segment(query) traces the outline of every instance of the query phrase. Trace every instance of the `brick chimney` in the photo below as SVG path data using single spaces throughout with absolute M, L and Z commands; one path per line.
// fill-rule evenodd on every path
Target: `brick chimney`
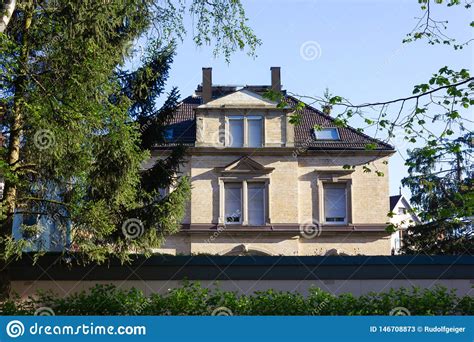
M 206 68 L 202 68 L 202 74 L 203 78 L 202 83 L 202 99 L 204 104 L 212 100 L 212 68 L 208 67 Z
M 280 67 L 272 67 L 270 68 L 271 72 L 271 86 L 272 90 L 276 92 L 280 92 L 281 90 L 281 80 Z

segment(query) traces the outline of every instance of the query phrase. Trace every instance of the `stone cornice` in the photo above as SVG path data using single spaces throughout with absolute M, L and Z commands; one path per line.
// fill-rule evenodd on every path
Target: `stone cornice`
M 210 223 L 208 224 L 183 224 L 180 233 L 191 234 L 211 234 L 215 233 L 224 234 L 233 234 L 237 233 L 256 234 L 266 233 L 277 234 L 281 233 L 295 235 L 299 235 L 301 225 L 297 223 L 279 224 L 271 224 L 260 226 L 228 225 L 222 225 L 215 223 Z M 384 233 L 387 226 L 384 222 L 379 224 L 359 224 L 337 225 L 321 225 L 321 234 L 330 233 L 354 233 L 365 232 Z M 390 233 L 386 233 L 386 235 L 390 235 Z

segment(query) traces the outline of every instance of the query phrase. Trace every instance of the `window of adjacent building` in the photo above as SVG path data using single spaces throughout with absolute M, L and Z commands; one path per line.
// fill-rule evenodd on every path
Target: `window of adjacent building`
M 34 214 L 23 214 L 23 220 L 22 224 L 26 226 L 34 226 L 38 224 L 38 216 L 40 215 Z
M 159 187 L 158 190 L 158 198 L 161 200 L 165 198 L 169 193 L 169 188 L 167 187 Z
M 316 139 L 319 140 L 338 140 L 340 139 L 339 135 L 338 130 L 337 128 L 323 128 L 319 129 L 314 129 L 314 134 Z
M 225 224 L 233 224 L 242 223 L 242 183 L 226 183 L 224 188 L 225 192 L 225 201 L 224 205 L 225 217 Z
M 248 121 L 248 146 L 251 147 L 261 147 L 262 145 L 262 134 L 263 128 L 262 117 L 260 116 L 249 116 L 247 117 Z
M 399 215 L 403 215 L 407 213 L 406 208 L 400 207 L 398 209 L 398 213 Z
M 265 225 L 265 184 L 261 183 L 248 183 L 248 189 L 247 187 L 248 195 L 248 225 Z
M 228 116 L 228 129 L 227 140 L 226 145 L 230 147 L 242 147 L 246 146 L 251 147 L 262 147 L 263 143 L 263 116 Z
M 328 183 L 324 185 L 324 217 L 326 223 L 347 223 L 347 199 L 346 184 L 336 184 Z
M 170 141 L 173 140 L 174 134 L 173 128 L 168 128 L 164 130 L 164 138 L 166 141 Z

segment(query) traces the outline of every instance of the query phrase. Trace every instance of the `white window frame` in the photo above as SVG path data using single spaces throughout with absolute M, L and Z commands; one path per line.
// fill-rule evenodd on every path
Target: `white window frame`
M 270 197 L 270 182 L 268 177 L 245 179 L 233 177 L 219 177 L 220 191 L 220 208 L 219 225 L 239 225 L 252 227 L 253 226 L 257 227 L 261 225 L 249 225 L 248 218 L 248 183 L 258 183 L 263 184 L 264 190 L 263 200 L 264 222 L 262 225 L 268 225 L 270 222 L 270 205 L 269 201 Z M 242 212 L 240 222 L 227 222 L 225 212 L 225 185 L 229 183 L 235 183 L 242 184 L 242 196 L 241 200 L 242 202 L 241 206 Z
M 334 141 L 341 140 L 340 137 L 339 131 L 337 127 L 324 127 L 320 129 L 318 129 L 314 128 L 313 130 L 314 138 L 319 141 Z M 333 139 L 328 139 L 318 138 L 317 134 L 319 133 L 317 132 L 329 131 L 327 130 L 331 130 L 336 132 L 337 138 Z
M 344 225 L 348 224 L 349 210 L 349 194 L 347 186 L 348 185 L 344 182 L 324 182 L 322 188 L 322 217 L 324 224 L 329 225 Z M 325 195 L 325 191 L 326 191 L 325 187 L 329 185 L 340 185 L 342 189 L 343 188 L 344 188 L 345 194 L 345 214 L 344 221 L 326 221 Z
M 226 115 L 225 120 L 225 147 L 240 148 L 261 148 L 265 146 L 265 116 L 262 114 L 255 114 L 243 113 L 245 114 Z M 243 119 L 243 146 L 230 146 L 230 141 L 229 137 L 230 129 L 230 125 L 229 121 L 233 120 L 237 120 L 239 119 Z M 261 121 L 261 146 L 257 147 L 249 147 L 249 128 L 248 121 L 253 120 L 258 120 L 257 117 L 259 117 Z

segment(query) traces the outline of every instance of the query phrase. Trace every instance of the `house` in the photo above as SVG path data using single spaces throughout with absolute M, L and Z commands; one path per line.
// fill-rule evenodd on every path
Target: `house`
M 399 229 L 391 235 L 391 254 L 399 254 L 399 251 L 402 245 L 403 236 L 410 225 L 416 224 L 420 224 L 421 222 L 417 215 L 414 212 L 409 202 L 401 193 L 398 195 L 390 196 L 390 212 L 392 213 L 392 217 L 390 219 L 390 223 L 396 225 Z
M 300 122 L 295 125 L 289 122 L 298 100 L 281 89 L 280 67 L 271 67 L 271 85 L 223 86 L 212 84 L 212 68 L 203 68 L 203 81 L 194 94 L 184 99 L 180 104 L 166 130 L 165 144 L 156 147 L 152 152 L 152 158 L 165 158 L 176 144 L 188 146 L 187 159 L 180 173 L 190 176 L 192 189 L 190 199 L 180 232 L 170 237 L 156 252 L 175 255 L 181 254 L 248 255 L 390 255 L 395 239 L 386 231 L 389 208 L 389 188 L 388 161 L 394 150 L 392 146 L 370 137 L 351 127 L 338 127 L 332 117 L 308 105 L 300 110 Z M 50 220 L 41 223 L 45 231 L 39 240 L 47 250 L 61 250 L 68 237 L 60 236 Z M 282 93 L 288 106 L 281 106 L 262 95 L 269 90 Z M 14 227 L 36 225 L 38 219 L 16 215 Z M 13 231 L 16 238 L 23 233 L 17 228 Z M 371 173 L 363 166 L 370 162 Z M 164 194 L 173 189 L 162 189 Z
M 391 235 L 386 232 L 389 198 L 388 159 L 395 152 L 392 146 L 368 136 L 351 127 L 337 127 L 333 118 L 308 105 L 301 110 L 301 122 L 295 126 L 289 122 L 298 99 L 286 94 L 281 86 L 280 67 L 271 67 L 271 85 L 221 86 L 212 84 L 212 68 L 203 68 L 203 81 L 194 94 L 183 100 L 167 130 L 167 144 L 156 147 L 152 154 L 156 158 L 164 158 L 175 144 L 188 145 L 188 157 L 182 172 L 190 177 L 192 188 L 191 197 L 181 232 L 169 238 L 159 252 L 173 254 L 262 255 L 318 255 L 339 254 L 390 255 L 392 246 Z M 283 94 L 288 106 L 284 107 L 262 95 L 270 89 Z M 373 172 L 364 172 L 363 166 L 370 161 Z M 382 172 L 383 176 L 377 175 L 375 170 Z

